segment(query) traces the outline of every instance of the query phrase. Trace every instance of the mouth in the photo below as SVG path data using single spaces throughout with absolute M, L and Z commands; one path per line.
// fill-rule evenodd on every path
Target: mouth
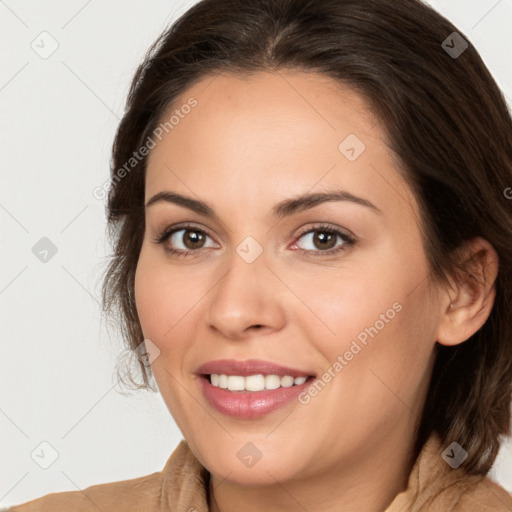
M 196 373 L 202 393 L 208 403 L 216 410 L 224 415 L 244 419 L 256 419 L 275 411 L 288 404 L 299 406 L 297 398 L 316 378 L 316 374 L 275 364 L 271 362 L 256 360 L 237 361 L 233 360 L 217 360 L 205 364 L 198 368 Z

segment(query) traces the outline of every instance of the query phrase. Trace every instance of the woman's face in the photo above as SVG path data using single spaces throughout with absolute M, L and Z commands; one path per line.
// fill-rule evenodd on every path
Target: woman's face
M 380 456 L 390 457 L 409 447 L 429 383 L 439 314 L 420 237 L 417 202 L 401 177 L 380 125 L 360 96 L 321 75 L 290 71 L 273 74 L 260 72 L 243 79 L 223 74 L 201 80 L 179 97 L 163 121 L 175 116 L 165 129 L 160 129 L 147 163 L 146 196 L 146 229 L 136 273 L 135 292 L 137 309 L 145 339 L 151 340 L 154 376 L 166 404 L 194 453 L 212 474 L 240 484 L 283 482 L 342 467 L 353 471 Z M 172 193 L 207 204 L 202 210 L 171 199 Z M 231 360 L 232 365 L 204 368 L 200 366 L 221 360 Z M 265 361 L 264 366 L 236 366 L 249 360 Z M 173 231 L 162 243 L 155 242 L 161 233 Z M 214 378 L 216 387 L 203 374 L 229 375 Z M 314 199 L 294 202 L 298 197 L 312 195 Z M 303 385 L 296 376 L 311 376 Z M 322 194 L 338 194 L 324 201 Z M 239 391 L 244 384 L 253 390 Z

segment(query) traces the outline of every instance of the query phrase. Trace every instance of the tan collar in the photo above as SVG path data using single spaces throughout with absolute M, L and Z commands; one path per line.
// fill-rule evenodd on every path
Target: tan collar
M 457 506 L 462 510 L 495 511 L 499 510 L 508 511 L 512 510 L 512 497 L 501 487 L 488 478 L 467 475 L 462 468 L 452 469 L 441 457 L 443 450 L 439 436 L 434 432 L 426 442 L 414 465 L 409 478 L 407 489 L 397 495 L 393 501 L 384 512 L 443 512 L 457 510 Z M 162 472 L 162 502 L 168 504 L 170 510 L 178 512 L 208 512 L 207 498 L 209 479 L 209 474 L 194 455 L 186 441 L 182 440 L 167 462 Z

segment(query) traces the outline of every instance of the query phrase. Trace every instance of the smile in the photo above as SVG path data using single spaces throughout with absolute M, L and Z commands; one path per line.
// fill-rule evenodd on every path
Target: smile
M 307 370 L 282 365 L 273 361 L 267 361 L 255 359 L 238 360 L 232 359 L 221 359 L 207 362 L 198 367 L 195 372 L 203 395 L 208 403 L 219 412 L 228 416 L 246 419 L 254 419 L 272 412 L 294 401 L 299 404 L 297 397 L 315 378 L 315 374 Z
M 245 391 L 256 392 L 266 390 L 271 390 L 281 388 L 287 388 L 296 385 L 304 384 L 308 377 L 295 377 L 287 375 L 281 376 L 273 374 L 269 375 L 257 374 L 255 375 L 243 376 L 220 374 L 210 374 L 210 382 L 213 386 L 232 391 Z

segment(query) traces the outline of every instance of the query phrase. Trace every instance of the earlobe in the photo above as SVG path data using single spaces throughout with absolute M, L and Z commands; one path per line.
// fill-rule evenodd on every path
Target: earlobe
M 446 290 L 440 303 L 441 310 L 437 336 L 438 343 L 448 346 L 454 346 L 467 340 L 483 326 L 491 313 L 496 294 L 495 282 L 498 274 L 499 260 L 497 253 L 490 243 L 479 237 L 467 242 L 465 248 L 463 262 L 466 272 L 458 272 L 457 277 L 451 279 L 452 286 L 451 290 Z

